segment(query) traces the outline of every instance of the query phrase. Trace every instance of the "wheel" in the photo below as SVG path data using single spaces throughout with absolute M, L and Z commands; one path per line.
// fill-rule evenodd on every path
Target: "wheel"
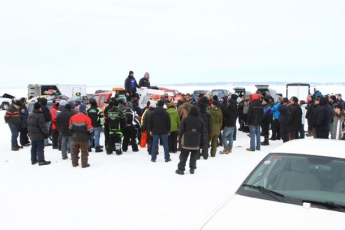
M 4 102 L 4 104 L 3 102 L 1 107 L 3 110 L 7 110 L 9 107 L 9 103 Z

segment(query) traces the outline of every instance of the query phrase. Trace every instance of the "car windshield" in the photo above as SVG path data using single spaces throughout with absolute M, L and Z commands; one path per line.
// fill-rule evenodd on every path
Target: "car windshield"
M 237 194 L 247 196 L 263 199 L 282 201 L 293 204 L 297 204 L 301 205 L 304 201 L 313 204 L 319 207 L 322 204 L 328 204 L 322 208 L 330 208 L 330 204 L 345 208 L 345 159 L 321 156 L 309 155 L 284 154 L 278 153 L 270 153 L 253 171 L 244 182 L 242 186 L 238 189 Z M 284 199 L 272 198 L 272 195 L 267 196 L 267 190 L 283 195 Z

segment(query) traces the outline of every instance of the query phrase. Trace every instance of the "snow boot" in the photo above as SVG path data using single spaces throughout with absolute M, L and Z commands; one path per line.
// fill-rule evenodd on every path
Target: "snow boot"
M 261 145 L 265 146 L 269 145 L 269 140 L 267 135 L 266 137 L 265 135 L 264 140 L 265 141 L 261 142 Z
M 95 152 L 103 152 L 103 149 L 100 148 L 100 146 L 98 146 L 95 148 Z

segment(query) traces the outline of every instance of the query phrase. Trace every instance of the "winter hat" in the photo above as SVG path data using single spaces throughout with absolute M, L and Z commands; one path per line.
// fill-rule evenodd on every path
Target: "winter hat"
M 64 108 L 65 106 L 65 109 L 70 110 L 71 110 L 71 105 L 69 104 L 65 104 Z
M 34 104 L 34 109 L 37 110 L 39 110 L 41 108 L 41 104 L 37 102 Z
M 61 100 L 60 102 L 60 106 L 66 106 L 67 102 L 66 100 Z
M 133 106 L 131 102 L 127 102 L 126 104 L 126 108 L 132 108 Z
M 337 103 L 335 106 L 335 108 L 339 108 L 341 110 L 345 109 L 344 108 L 343 104 L 341 103 Z
M 22 103 L 18 100 L 17 100 L 13 103 L 16 105 L 20 107 L 22 106 Z
M 86 104 L 82 103 L 83 104 L 80 104 L 79 108 L 79 112 L 86 113 Z
M 328 97 L 334 101 L 336 101 L 336 99 L 335 95 L 331 95 Z
M 198 116 L 198 111 L 197 107 L 193 105 L 193 106 L 190 107 L 190 110 L 189 115 L 194 116 Z
M 163 107 L 164 106 L 164 102 L 161 100 L 159 100 L 157 104 L 158 106 Z
M 129 74 L 131 74 L 135 73 L 131 70 L 130 72 L 129 70 Z
M 156 104 L 155 101 L 151 100 L 150 101 L 150 107 L 152 108 L 156 108 Z

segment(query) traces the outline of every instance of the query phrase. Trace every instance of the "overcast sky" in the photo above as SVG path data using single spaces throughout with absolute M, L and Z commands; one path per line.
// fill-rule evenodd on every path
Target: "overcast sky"
M 29 84 L 43 84 L 47 83 L 101 85 L 122 85 L 130 70 L 133 70 L 138 81 L 148 70 L 153 85 L 177 83 L 236 81 L 328 82 L 333 81 L 344 82 L 345 70 L 345 0 L 215 0 L 211 1 L 181 0 L 136 0 L 68 0 L 50 1 L 40 0 L 12 0 L 0 2 L 0 74 L 2 87 L 25 86 Z

